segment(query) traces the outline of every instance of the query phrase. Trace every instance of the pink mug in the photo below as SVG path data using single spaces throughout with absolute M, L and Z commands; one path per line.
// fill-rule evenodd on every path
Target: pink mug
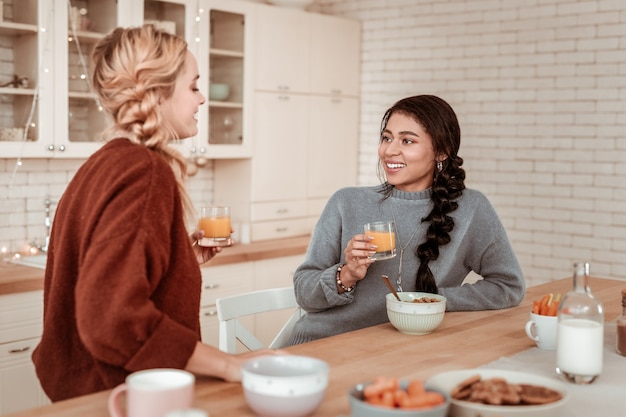
M 164 417 L 169 411 L 192 408 L 195 379 L 194 375 L 186 371 L 175 369 L 149 369 L 130 374 L 124 383 L 114 388 L 109 397 L 108 404 L 109 412 L 112 417 Z M 119 398 L 122 392 L 126 392 L 126 414 L 122 410 Z

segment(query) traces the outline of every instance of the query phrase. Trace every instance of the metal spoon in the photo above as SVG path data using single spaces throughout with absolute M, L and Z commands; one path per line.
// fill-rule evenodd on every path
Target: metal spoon
M 393 294 L 398 301 L 402 301 L 401 300 L 397 292 L 390 281 L 388 276 L 384 275 L 381 276 L 382 279 Z

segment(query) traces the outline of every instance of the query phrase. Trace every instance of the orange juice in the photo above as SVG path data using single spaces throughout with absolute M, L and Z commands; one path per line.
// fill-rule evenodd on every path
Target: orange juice
M 374 239 L 369 242 L 372 244 L 377 245 L 376 252 L 389 252 L 396 247 L 395 240 L 395 233 L 391 232 L 379 231 L 367 231 L 366 235 L 372 236 Z
M 231 222 L 230 217 L 204 217 L 199 220 L 198 228 L 204 231 L 204 238 L 226 238 L 230 237 L 231 231 Z

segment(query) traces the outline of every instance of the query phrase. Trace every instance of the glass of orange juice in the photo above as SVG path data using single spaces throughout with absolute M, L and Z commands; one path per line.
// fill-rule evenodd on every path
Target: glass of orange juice
M 226 206 L 207 206 L 201 208 L 201 215 L 198 224 L 198 229 L 204 231 L 204 237 L 197 243 L 201 246 L 211 247 L 214 246 L 230 246 L 234 243 L 231 237 L 231 226 L 230 207 Z
M 377 246 L 375 253 L 371 258 L 378 260 L 390 259 L 396 256 L 396 245 L 395 238 L 396 230 L 394 221 L 381 221 L 379 222 L 373 222 L 365 224 L 364 229 L 365 234 L 374 238 L 370 243 Z

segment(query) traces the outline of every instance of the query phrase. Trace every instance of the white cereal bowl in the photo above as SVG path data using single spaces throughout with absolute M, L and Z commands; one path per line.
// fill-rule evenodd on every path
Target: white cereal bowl
M 570 396 L 565 384 L 556 378 L 549 378 L 524 372 L 490 369 L 470 369 L 466 370 L 451 371 L 438 374 L 430 378 L 425 382 L 428 386 L 442 390 L 449 395 L 458 384 L 474 375 L 480 375 L 483 379 L 496 378 L 503 378 L 510 383 L 522 383 L 543 386 L 560 392 L 562 396 L 561 400 L 541 405 L 491 405 L 460 400 L 451 398 L 450 415 L 457 417 L 493 416 L 504 417 L 524 417 L 528 416 L 539 417 L 558 417 L 563 416 L 563 408 Z
M 398 295 L 402 301 L 398 301 L 392 293 L 386 294 L 386 306 L 388 318 L 393 326 L 402 333 L 414 335 L 422 335 L 431 333 L 440 325 L 444 318 L 446 306 L 446 298 L 438 294 L 419 292 L 399 292 Z M 438 302 L 425 303 L 412 301 L 423 297 L 432 298 L 439 300 Z
M 312 414 L 320 405 L 325 395 L 328 382 L 328 376 L 329 368 L 326 362 L 312 357 L 292 355 L 271 355 L 250 359 L 242 365 L 242 384 L 246 400 L 251 409 L 260 416 L 271 417 L 303 417 Z

